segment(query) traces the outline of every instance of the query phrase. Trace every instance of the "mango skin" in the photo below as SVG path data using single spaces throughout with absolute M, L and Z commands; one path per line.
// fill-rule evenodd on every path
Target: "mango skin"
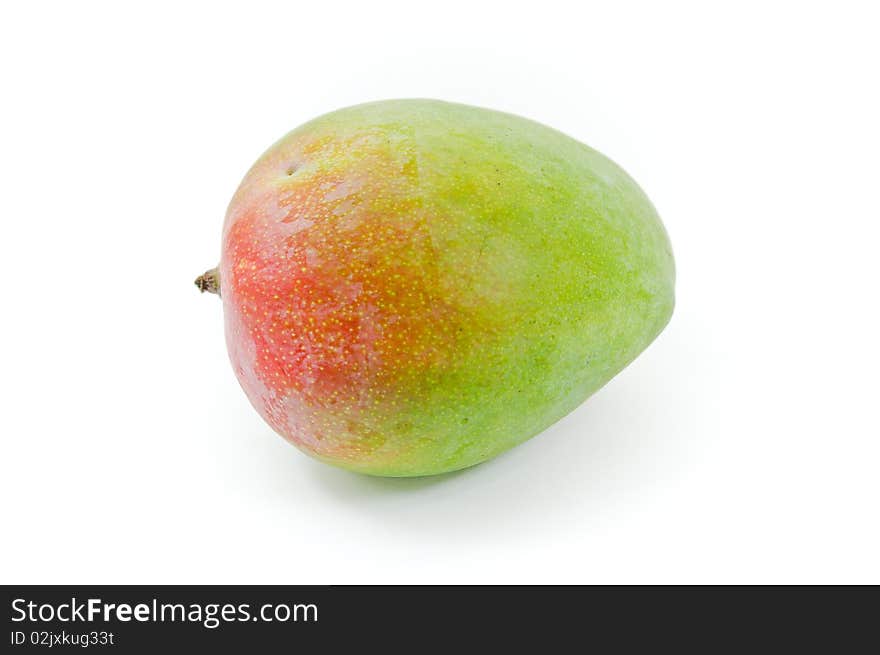
M 224 224 L 220 275 L 227 344 L 234 370 L 251 403 L 279 434 L 317 459 L 350 470 L 381 476 L 421 476 L 453 471 L 485 461 L 535 435 L 567 414 L 632 361 L 665 328 L 674 307 L 674 262 L 668 237 L 654 207 L 633 180 L 611 160 L 564 134 L 524 118 L 490 110 L 432 100 L 390 100 L 346 108 L 314 119 L 277 141 L 250 169 L 230 203 Z

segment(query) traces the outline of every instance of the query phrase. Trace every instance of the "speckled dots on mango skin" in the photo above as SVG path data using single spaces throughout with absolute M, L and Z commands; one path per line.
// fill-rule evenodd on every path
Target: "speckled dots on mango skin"
M 237 377 L 253 405 L 278 433 L 316 458 L 353 470 L 382 475 L 421 475 L 453 470 L 483 461 L 535 434 L 571 410 L 634 358 L 661 331 L 672 311 L 673 264 L 667 237 L 649 201 L 625 173 L 602 155 L 549 128 L 510 115 L 447 103 L 414 100 L 371 103 L 329 114 L 300 127 L 272 146 L 249 171 L 230 204 L 224 228 L 220 274 L 228 348 Z

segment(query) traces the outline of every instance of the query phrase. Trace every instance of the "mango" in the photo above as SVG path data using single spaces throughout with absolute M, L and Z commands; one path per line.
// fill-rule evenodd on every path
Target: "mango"
M 345 469 L 380 476 L 424 476 L 457 470 L 483 462 L 535 435 L 572 411 L 641 353 L 670 321 L 674 302 L 674 262 L 668 237 L 655 209 L 640 188 L 620 167 L 590 147 L 548 127 L 511 114 L 434 100 L 393 100 L 360 105 L 326 114 L 290 132 L 266 151 L 248 172 L 231 201 L 223 227 L 220 266 L 199 277 L 197 286 L 222 296 L 227 347 L 235 374 L 251 403 L 274 430 L 310 456 Z

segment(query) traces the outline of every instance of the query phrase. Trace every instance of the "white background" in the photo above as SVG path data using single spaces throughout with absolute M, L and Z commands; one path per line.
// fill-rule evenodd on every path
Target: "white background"
M 0 17 L 0 112 L 2 421 L 0 579 L 3 583 L 720 582 L 880 582 L 880 426 L 878 422 L 880 307 L 880 105 L 878 19 L 870 3 L 441 2 L 286 2 L 275 3 L 7 3 Z M 199 295 L 191 280 L 217 261 L 224 208 L 245 171 L 268 144 L 305 120 L 342 106 L 391 97 L 434 97 L 511 111 L 559 128 L 614 158 L 638 180 L 663 215 L 678 260 L 677 310 L 668 329 L 639 359 L 573 414 L 533 440 L 483 466 L 436 479 L 388 480 L 361 477 L 314 462 L 277 437 L 248 404 L 227 361 L 218 299 Z

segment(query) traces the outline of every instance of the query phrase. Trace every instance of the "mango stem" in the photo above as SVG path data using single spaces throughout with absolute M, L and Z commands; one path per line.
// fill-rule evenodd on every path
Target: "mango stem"
M 205 272 L 195 280 L 195 284 L 202 293 L 207 292 L 220 295 L 220 276 L 218 267 Z

